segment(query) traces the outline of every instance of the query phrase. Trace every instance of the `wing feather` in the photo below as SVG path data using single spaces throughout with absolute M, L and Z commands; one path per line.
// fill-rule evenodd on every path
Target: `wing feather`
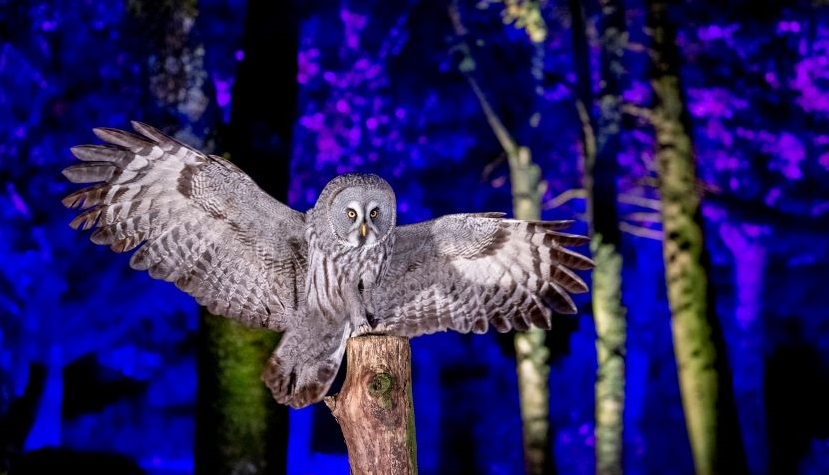
M 447 330 L 482 333 L 492 326 L 498 331 L 525 330 L 533 326 L 550 329 L 553 311 L 560 313 L 576 313 L 576 306 L 570 294 L 587 292 L 587 285 L 573 270 L 592 269 L 593 260 L 565 247 L 586 244 L 588 237 L 560 232 L 571 225 L 573 221 L 523 221 L 503 218 L 499 213 L 450 215 L 422 223 L 398 228 L 389 270 L 381 287 L 374 289 L 370 297 L 370 309 L 378 319 L 377 331 L 408 336 Z
M 303 293 L 305 265 L 304 215 L 270 197 L 236 166 L 219 157 L 206 155 L 145 124 L 132 122 L 135 133 L 111 128 L 97 128 L 92 131 L 106 144 L 76 146 L 70 150 L 81 161 L 66 168 L 63 173 L 72 183 L 92 184 L 69 195 L 63 201 L 65 206 L 83 210 L 69 224 L 76 229 L 95 229 L 89 238 L 95 243 L 110 246 L 115 252 L 124 252 L 139 247 L 129 260 L 131 268 L 147 271 L 152 277 L 173 282 L 213 312 L 237 319 L 249 325 L 281 330 L 288 327 Z

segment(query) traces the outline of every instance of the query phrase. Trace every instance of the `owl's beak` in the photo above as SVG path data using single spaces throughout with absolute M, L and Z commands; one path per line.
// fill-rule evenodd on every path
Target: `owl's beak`
M 361 235 L 363 238 L 366 237 L 367 233 L 367 227 L 366 223 L 361 223 L 360 227 L 360 231 Z

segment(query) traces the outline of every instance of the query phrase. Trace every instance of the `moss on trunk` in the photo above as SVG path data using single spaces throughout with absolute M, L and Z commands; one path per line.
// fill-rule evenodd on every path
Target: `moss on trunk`
M 287 427 L 286 411 L 274 402 L 270 393 L 260 378 L 263 365 L 278 342 L 279 334 L 270 331 L 249 329 L 228 318 L 205 314 L 202 322 L 199 367 L 199 399 L 198 403 L 196 471 L 199 475 L 212 474 L 273 474 L 284 473 L 286 447 L 278 442 L 282 437 L 278 434 Z

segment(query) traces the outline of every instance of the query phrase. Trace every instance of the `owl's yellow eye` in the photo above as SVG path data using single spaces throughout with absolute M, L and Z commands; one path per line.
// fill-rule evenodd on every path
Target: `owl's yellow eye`
M 379 212 L 377 208 L 376 208 L 372 210 L 369 215 L 372 219 L 376 218 L 378 216 Z
M 350 219 L 355 220 L 357 216 L 357 212 L 352 209 L 348 209 L 347 211 L 347 215 Z

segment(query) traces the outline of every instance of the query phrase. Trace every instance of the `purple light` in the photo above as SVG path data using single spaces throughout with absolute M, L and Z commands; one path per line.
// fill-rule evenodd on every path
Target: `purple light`
M 306 115 L 300 118 L 299 123 L 304 127 L 310 130 L 317 131 L 321 131 L 324 127 L 325 115 L 322 113 L 313 113 L 315 114 Z
M 801 29 L 800 24 L 796 21 L 780 21 L 777 25 L 777 31 L 781 33 L 799 33 Z
M 340 18 L 345 28 L 345 40 L 346 46 L 350 49 L 359 49 L 359 34 L 365 26 L 367 22 L 367 17 L 350 11 L 344 8 L 340 12 Z
M 727 41 L 731 40 L 734 33 L 738 30 L 740 26 L 736 24 L 731 24 L 727 25 L 709 25 L 701 27 L 697 31 L 698 36 L 701 40 L 706 41 L 726 40 Z
M 801 96 L 798 99 L 798 103 L 805 111 L 812 112 L 821 112 L 825 113 L 829 112 L 829 92 L 827 92 L 823 84 L 829 77 L 829 58 L 822 56 L 804 58 L 795 65 L 795 77 L 792 82 L 792 87 L 800 92 Z
M 228 123 L 230 119 L 232 93 L 232 89 L 234 81 L 233 77 L 226 79 L 219 77 L 216 74 L 212 75 L 212 80 L 214 84 L 216 102 L 220 109 L 222 114 L 222 118 L 223 122 Z
M 9 195 L 11 199 L 13 205 L 18 212 L 22 215 L 28 218 L 30 214 L 28 207 L 22 198 L 17 192 L 12 183 L 8 183 L 6 188 Z
M 244 59 L 245 55 L 244 50 L 240 49 L 235 52 L 234 56 L 236 60 L 237 61 L 241 61 Z
M 806 159 L 806 152 L 804 147 L 799 138 L 790 133 L 782 133 L 777 142 L 777 158 L 769 165 L 773 168 L 778 170 L 787 178 L 791 180 L 799 180 L 803 178 L 803 172 L 801 168 L 801 163 Z
M 343 114 L 347 114 L 350 112 L 350 108 L 348 104 L 345 100 L 341 99 L 336 102 L 336 110 L 341 113 Z
M 769 84 L 770 85 L 774 87 L 779 87 L 779 83 L 776 76 L 774 72 L 768 71 L 764 76 L 765 79 Z
M 824 169 L 829 170 L 829 153 L 824 153 L 819 156 L 818 161 L 818 162 Z
M 298 71 L 297 74 L 297 80 L 299 84 L 305 84 L 318 74 L 320 69 L 317 59 L 319 56 L 319 49 L 313 49 L 302 50 L 298 53 L 297 60 Z
M 765 195 L 764 201 L 767 205 L 771 206 L 775 206 L 777 202 L 782 196 L 782 192 L 780 188 L 773 188 Z
M 231 103 L 231 92 L 232 88 L 233 80 L 223 80 L 219 78 L 214 76 L 214 86 L 216 90 L 216 99 L 217 103 L 220 107 L 224 107 Z

